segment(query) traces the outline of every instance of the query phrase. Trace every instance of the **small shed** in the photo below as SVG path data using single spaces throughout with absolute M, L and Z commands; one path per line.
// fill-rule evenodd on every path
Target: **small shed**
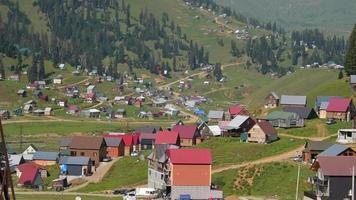
M 122 108 L 119 109 L 118 108 L 115 114 L 115 118 L 121 119 L 126 117 L 126 110 Z
M 44 111 L 44 115 L 47 116 L 53 116 L 54 115 L 54 111 L 53 108 L 49 107 L 46 107 Z
M 7 110 L 0 110 L 0 119 L 2 120 L 6 120 L 10 118 L 10 112 Z
M 27 95 L 27 91 L 23 89 L 21 89 L 17 91 L 17 95 L 22 97 L 26 97 Z

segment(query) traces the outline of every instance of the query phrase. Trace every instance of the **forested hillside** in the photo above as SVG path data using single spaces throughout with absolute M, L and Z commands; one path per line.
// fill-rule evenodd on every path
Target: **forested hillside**
M 353 25 L 356 21 L 356 15 L 354 14 L 356 9 L 356 2 L 353 0 L 343 0 L 339 1 L 331 0 L 286 0 L 219 0 L 218 2 L 225 5 L 230 6 L 240 12 L 248 16 L 251 16 L 268 21 L 275 21 L 285 27 L 291 29 L 296 28 L 300 29 L 309 27 L 312 28 L 317 27 L 328 32 L 341 34 L 347 36 L 350 34 Z

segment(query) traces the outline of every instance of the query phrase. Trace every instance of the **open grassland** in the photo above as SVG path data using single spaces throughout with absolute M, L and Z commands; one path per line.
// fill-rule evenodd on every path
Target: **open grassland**
M 287 200 L 295 199 L 295 192 L 297 180 L 297 173 L 298 167 L 296 163 L 281 163 L 277 162 L 275 163 L 271 163 L 260 165 L 231 170 L 227 170 L 213 175 L 213 183 L 222 187 L 225 196 L 237 195 L 242 196 L 255 196 L 276 197 L 280 199 Z M 307 182 L 307 177 L 315 174 L 309 170 L 308 167 L 303 165 L 301 168 L 299 191 L 299 195 L 302 195 L 303 191 L 311 189 L 309 184 Z
M 137 157 L 124 157 L 119 160 L 114 164 L 112 168 L 105 176 L 103 180 L 99 183 L 93 183 L 83 188 L 79 189 L 78 193 L 79 192 L 94 192 L 111 190 L 119 188 L 129 187 L 133 185 L 144 184 L 147 180 L 147 160 L 141 160 Z
M 19 200 L 76 200 L 74 199 L 78 196 L 80 196 L 82 200 L 97 200 L 118 199 L 123 199 L 119 196 L 115 197 L 107 197 L 109 196 L 101 197 L 94 196 L 78 195 L 73 195 L 63 194 L 59 193 L 55 195 L 44 194 L 38 193 L 35 194 L 33 193 L 29 194 L 22 194 L 16 195 L 16 199 Z
M 233 164 L 237 164 L 249 161 L 257 160 L 257 159 L 282 153 L 292 150 L 302 145 L 304 142 L 303 140 L 291 139 L 282 137 L 280 140 L 270 144 L 243 143 L 240 142 L 238 138 L 225 138 L 221 137 L 219 138 L 212 138 L 198 145 L 198 148 L 207 148 L 211 150 L 213 157 L 213 168 L 217 168 Z

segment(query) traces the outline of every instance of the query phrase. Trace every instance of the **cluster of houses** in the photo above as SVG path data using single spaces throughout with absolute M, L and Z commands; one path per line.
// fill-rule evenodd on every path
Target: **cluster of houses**
M 321 119 L 332 119 L 344 121 L 348 121 L 352 120 L 355 115 L 355 108 L 353 102 L 351 98 L 346 98 L 338 96 L 318 96 L 315 101 L 315 107 L 311 108 L 307 107 L 307 96 L 285 95 L 281 95 L 281 98 L 274 92 L 272 92 L 266 96 L 265 101 L 265 108 L 274 108 L 279 107 L 283 110 L 279 111 L 274 111 L 267 115 L 266 119 L 273 122 L 274 126 L 285 128 L 296 127 L 304 127 L 304 120 L 311 119 L 319 117 Z
M 355 173 L 356 157 L 356 151 L 352 148 L 348 146 L 340 144 L 335 144 L 325 141 L 307 141 L 304 148 L 302 156 L 303 160 L 304 161 L 311 164 L 310 169 L 315 172 L 315 176 L 308 177 L 308 183 L 310 183 L 312 190 L 304 192 L 304 200 L 329 199 L 338 200 L 351 199 L 352 195 L 356 189 L 355 186 L 353 177 Z
M 249 113 L 245 108 L 240 105 L 234 105 L 230 106 L 227 112 L 223 111 L 213 110 L 209 111 L 208 116 L 208 122 L 209 124 L 208 128 L 210 135 L 217 136 L 225 136 L 240 137 L 240 141 L 245 142 L 269 143 L 278 139 L 278 134 L 272 123 L 267 120 L 263 119 L 255 119 L 251 117 Z

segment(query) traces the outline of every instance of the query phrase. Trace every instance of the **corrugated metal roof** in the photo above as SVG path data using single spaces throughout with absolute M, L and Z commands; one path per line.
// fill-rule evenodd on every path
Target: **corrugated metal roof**
M 329 104 L 329 102 L 322 102 L 320 105 L 319 110 L 326 110 Z
M 59 164 L 63 165 L 61 164 L 74 165 L 88 165 L 88 164 L 90 160 L 90 158 L 89 157 L 79 156 L 64 156 L 60 158 L 59 163 Z
M 35 152 L 35 153 L 33 157 L 34 160 L 43 160 L 54 161 L 58 159 L 58 152 L 50 152 L 39 151 Z
M 104 139 L 106 143 L 107 146 L 110 147 L 118 147 L 122 141 L 122 138 L 114 137 L 105 137 Z
M 240 128 L 240 127 L 245 121 L 249 119 L 249 116 L 237 115 L 228 125 L 229 128 L 237 129 Z
M 320 107 L 323 102 L 326 103 L 324 102 L 328 102 L 331 100 L 329 99 L 336 98 L 342 98 L 338 96 L 317 96 L 316 101 L 316 106 L 319 107 Z
M 319 151 L 323 151 L 327 149 L 331 146 L 333 145 L 333 143 L 326 141 L 310 141 L 310 140 L 306 142 L 306 149 L 310 150 Z
M 217 119 L 222 119 L 224 115 L 224 111 L 215 111 L 211 110 L 213 111 L 209 111 L 208 116 L 208 118 Z
M 307 100 L 306 96 L 299 96 L 287 95 L 283 95 L 281 96 L 281 100 L 280 104 L 289 105 L 306 105 L 307 101 Z
M 305 119 L 310 119 L 308 118 L 316 117 L 316 113 L 315 113 L 314 109 L 306 107 L 286 107 L 282 109 L 284 110 L 282 111 L 295 113 L 297 114 L 301 117 Z
M 346 145 L 335 144 L 333 145 L 318 155 L 318 157 L 321 156 L 336 156 L 340 154 L 349 148 L 350 147 L 344 146 Z
M 352 176 L 352 167 L 356 165 L 356 157 L 354 156 L 322 156 L 317 158 L 317 160 L 320 166 L 321 173 L 325 176 Z
M 294 118 L 298 115 L 296 113 L 288 112 L 278 111 L 274 111 L 270 113 L 265 117 L 268 120 L 286 119 Z

